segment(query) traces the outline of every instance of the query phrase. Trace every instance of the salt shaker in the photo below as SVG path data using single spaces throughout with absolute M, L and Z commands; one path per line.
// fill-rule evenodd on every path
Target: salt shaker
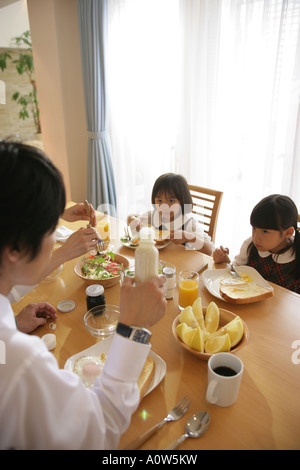
M 176 283 L 176 267 L 170 263 L 166 263 L 163 268 L 162 272 L 166 277 L 166 289 L 167 287 L 166 295 L 166 299 L 172 299 L 174 298 Z

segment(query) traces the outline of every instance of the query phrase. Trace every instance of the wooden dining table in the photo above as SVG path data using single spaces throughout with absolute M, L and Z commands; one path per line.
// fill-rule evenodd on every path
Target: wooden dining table
M 200 359 L 183 348 L 172 334 L 172 323 L 179 313 L 178 300 L 178 286 L 173 299 L 167 301 L 167 314 L 152 328 L 151 349 L 166 363 L 166 374 L 153 391 L 143 398 L 132 418 L 131 424 L 120 440 L 119 450 L 123 450 L 136 438 L 167 416 L 168 412 L 185 396 L 191 400 L 191 404 L 185 416 L 175 422 L 168 422 L 139 448 L 143 450 L 164 450 L 175 439 L 184 434 L 186 421 L 197 411 L 208 411 L 211 419 L 208 430 L 200 438 L 188 438 L 180 445 L 180 451 L 212 449 L 300 449 L 300 295 L 273 284 L 274 296 L 259 302 L 240 305 L 230 304 L 214 297 L 205 286 L 202 276 L 203 270 L 216 268 L 211 257 L 192 250 L 187 250 L 183 246 L 172 243 L 159 250 L 159 259 L 176 265 L 176 274 L 185 269 L 200 271 L 199 292 L 204 307 L 214 300 L 219 307 L 228 310 L 241 317 L 249 328 L 249 341 L 235 354 L 244 362 L 244 372 L 237 401 L 233 406 L 223 408 L 206 402 L 207 374 L 207 361 Z M 15 314 L 30 302 L 46 301 L 55 306 L 62 300 L 74 300 L 75 309 L 67 313 L 57 312 L 57 319 L 49 322 L 32 333 L 41 337 L 47 333 L 56 334 L 57 345 L 52 352 L 57 360 L 59 367 L 63 368 L 68 358 L 97 343 L 97 339 L 85 329 L 83 318 L 87 310 L 85 290 L 87 286 L 86 281 L 78 277 L 73 270 L 79 258 L 64 263 L 62 271 L 53 279 L 43 281 L 20 300 L 12 304 Z M 130 264 L 134 264 L 134 249 L 123 246 L 119 239 L 123 234 L 124 223 L 117 221 L 112 240 L 114 251 L 128 258 Z M 114 286 L 105 289 L 106 303 L 119 305 L 120 293 L 120 282 Z M 69 223 L 61 220 L 60 224 L 74 230 L 82 226 L 86 226 L 86 222 Z

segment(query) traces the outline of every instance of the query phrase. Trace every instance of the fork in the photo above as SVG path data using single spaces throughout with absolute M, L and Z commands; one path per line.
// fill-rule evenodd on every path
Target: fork
M 102 239 L 99 239 L 97 243 L 97 254 L 98 256 L 104 253 L 105 251 L 104 243 Z
M 232 275 L 241 279 L 243 279 L 242 276 L 240 276 L 232 264 L 231 263 L 229 264 L 230 268 L 230 272 Z
M 135 440 L 130 443 L 124 450 L 134 450 L 138 448 L 166 423 L 170 421 L 176 421 L 180 419 L 186 412 L 192 401 L 185 396 L 168 414 L 162 421 L 155 425 Z
M 131 239 L 131 237 L 129 233 L 129 227 L 127 226 L 128 227 L 124 227 L 125 235 L 125 239 L 126 237 L 127 241 L 130 241 Z

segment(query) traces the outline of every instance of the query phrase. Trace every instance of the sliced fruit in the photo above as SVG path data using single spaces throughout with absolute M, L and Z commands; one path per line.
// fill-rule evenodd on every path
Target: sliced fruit
M 185 323 L 189 326 L 193 328 L 197 328 L 199 326 L 197 321 L 195 317 L 191 306 L 189 306 L 182 310 L 178 318 L 180 323 Z
M 232 348 L 238 344 L 241 340 L 243 336 L 244 332 L 244 326 L 242 321 L 240 317 L 236 317 L 236 318 L 215 332 L 211 334 L 211 338 L 224 335 L 228 333 L 230 337 L 231 343 L 231 348 Z
M 222 336 L 209 337 L 206 342 L 205 345 L 205 352 L 210 354 L 214 354 L 220 352 L 226 352 L 230 351 L 231 345 L 229 334 L 226 334 Z
M 231 348 L 237 345 L 241 340 L 243 336 L 244 332 L 244 326 L 242 320 L 238 316 L 237 318 L 226 325 L 225 324 L 226 332 L 229 334 L 231 342 Z
M 196 328 L 193 334 L 190 339 L 190 347 L 198 351 L 203 352 L 204 352 L 204 336 L 203 332 L 199 326 L 198 328 Z
M 219 327 L 220 313 L 219 309 L 215 302 L 211 302 L 208 306 L 206 310 L 205 319 L 205 328 L 208 333 L 214 333 L 218 328 Z
M 192 306 L 192 309 L 195 317 L 199 325 L 202 330 L 205 330 L 204 318 L 202 308 L 202 301 L 201 297 L 198 297 L 194 302 Z
M 190 342 L 191 338 L 194 333 L 195 329 L 192 328 L 185 323 L 181 323 L 177 326 L 176 331 L 177 329 L 177 334 L 182 341 L 189 346 L 190 346 Z

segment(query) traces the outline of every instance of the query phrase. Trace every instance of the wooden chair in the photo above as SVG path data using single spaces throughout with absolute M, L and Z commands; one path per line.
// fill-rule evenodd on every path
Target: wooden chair
M 299 231 L 300 229 L 300 214 L 298 214 L 298 220 L 297 227 Z
M 212 241 L 215 242 L 215 237 L 216 233 L 217 223 L 219 212 L 223 194 L 222 192 L 207 188 L 191 185 L 189 185 L 189 189 L 192 197 L 193 203 L 193 208 L 192 212 L 195 218 L 200 224 L 204 226 L 204 231 L 210 236 Z

